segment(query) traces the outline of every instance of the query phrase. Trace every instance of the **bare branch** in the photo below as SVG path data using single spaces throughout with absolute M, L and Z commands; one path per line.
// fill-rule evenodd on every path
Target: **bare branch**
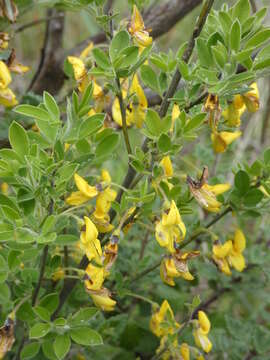
M 62 86 L 64 81 L 64 74 L 62 68 L 62 62 L 60 67 L 60 61 L 62 54 L 62 43 L 64 27 L 64 20 L 63 13 L 58 11 L 59 10 L 51 9 L 48 12 L 48 17 L 52 19 L 48 21 L 45 38 L 44 44 L 41 55 L 41 60 L 39 65 L 38 70 L 28 90 L 32 89 L 35 93 L 41 94 L 45 90 L 46 90 L 53 94 L 57 93 Z M 59 15 L 63 15 L 60 18 Z

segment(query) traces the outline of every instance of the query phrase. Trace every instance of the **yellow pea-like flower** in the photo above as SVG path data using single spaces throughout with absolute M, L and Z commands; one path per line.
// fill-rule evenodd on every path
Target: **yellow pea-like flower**
M 108 290 L 105 289 L 99 293 L 94 294 L 90 294 L 93 301 L 96 306 L 102 310 L 108 312 L 114 311 L 115 305 L 116 305 L 116 301 L 110 298 Z
M 149 34 L 145 29 L 143 19 L 136 5 L 133 6 L 133 11 L 129 28 L 128 29 L 129 33 L 134 37 L 139 46 L 145 47 L 149 46 L 152 42 L 152 37 L 149 36 Z
M 172 177 L 173 175 L 173 169 L 171 160 L 169 156 L 164 156 L 166 157 L 163 157 L 160 163 L 163 168 L 165 176 L 168 177 Z
M 18 104 L 18 102 L 15 95 L 12 90 L 8 88 L 2 89 L 1 90 L 1 85 L 0 88 L 0 104 L 4 106 L 5 107 L 12 107 Z
M 221 132 L 214 132 L 211 134 L 211 138 L 213 146 L 214 151 L 217 153 L 221 153 L 225 152 L 228 146 L 229 145 L 243 134 L 242 133 L 241 131 L 231 132 L 223 131 Z
M 207 335 L 208 335 L 209 332 L 211 327 L 211 324 L 207 316 L 204 311 L 199 311 L 198 314 L 198 319 L 195 323 L 195 328 L 193 332 L 194 339 L 197 346 L 202 348 L 206 353 L 210 352 L 212 348 L 212 344 Z
M 150 328 L 153 333 L 158 337 L 162 337 L 169 334 L 173 334 L 175 330 L 175 329 L 179 328 L 180 325 L 175 321 L 173 312 L 167 300 L 164 300 L 162 304 L 158 310 L 154 312 L 154 313 L 151 318 L 150 323 Z M 161 325 L 167 324 L 165 323 L 168 323 L 166 327 Z

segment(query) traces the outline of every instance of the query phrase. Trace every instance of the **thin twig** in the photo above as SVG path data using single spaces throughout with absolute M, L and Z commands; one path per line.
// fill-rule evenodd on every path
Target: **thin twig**
M 145 249 L 150 235 L 150 231 L 148 230 L 145 235 L 142 241 L 141 246 L 139 257 L 139 260 L 142 260 L 144 256 Z
M 43 250 L 42 256 L 40 264 L 40 270 L 38 282 L 35 288 L 32 299 L 32 306 L 35 306 L 40 289 L 44 274 L 45 270 L 46 262 L 47 259 L 49 246 L 47 245 L 46 245 Z
M 196 38 L 200 35 L 209 13 L 213 5 L 214 0 L 208 0 L 204 4 L 196 24 L 192 35 L 189 41 L 186 49 L 182 57 L 182 62 L 188 63 L 193 52 L 194 47 Z M 181 74 L 177 68 L 174 75 L 168 90 L 162 102 L 159 112 L 160 117 L 164 117 L 166 115 L 169 105 L 169 100 L 174 94 L 177 88 L 178 84 L 181 79 Z
M 127 127 L 126 116 L 126 107 L 123 100 L 122 92 L 119 78 L 116 78 L 117 88 L 118 88 L 117 97 L 119 102 L 121 114 L 122 122 L 122 128 L 125 142 L 127 151 L 130 156 L 132 153 L 132 151 L 129 139 Z
M 15 30 L 15 33 L 19 33 L 25 30 L 34 26 L 36 26 L 42 23 L 47 22 L 51 20 L 62 18 L 65 16 L 62 14 L 58 14 L 60 15 L 48 17 L 44 17 L 34 21 L 32 21 L 28 23 L 22 25 Z
M 49 33 L 49 29 L 50 21 L 52 17 L 50 16 L 51 12 L 51 10 L 48 10 L 48 13 L 46 27 L 43 44 L 41 51 L 40 59 L 38 67 L 26 91 L 27 92 L 31 91 L 31 89 L 32 89 L 40 74 L 44 64 L 46 53 L 47 47 L 48 49 Z

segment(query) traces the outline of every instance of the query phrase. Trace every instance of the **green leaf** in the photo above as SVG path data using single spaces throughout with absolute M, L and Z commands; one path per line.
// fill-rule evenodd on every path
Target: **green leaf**
M 42 320 L 46 322 L 50 322 L 50 313 L 46 308 L 39 306 L 37 306 L 33 308 L 33 310 L 38 317 Z
M 51 232 L 53 233 L 40 234 L 36 239 L 37 243 L 40 244 L 46 244 L 54 242 L 56 240 L 57 234 L 56 232 Z
M 36 119 L 36 123 L 41 132 L 49 142 L 49 143 L 53 144 L 55 142 L 57 135 L 59 127 L 59 123 L 55 124 L 50 123 L 49 121 L 45 121 L 40 119 Z
M 14 232 L 14 240 L 20 243 L 31 243 L 36 241 L 37 234 L 31 230 L 27 228 L 17 228 Z
M 119 63 L 116 64 L 115 67 L 120 68 L 125 68 L 135 64 L 138 58 L 139 52 L 139 48 L 136 46 L 131 46 L 121 51 L 120 55 L 120 59 Z
M 30 339 L 39 338 L 41 338 L 45 336 L 50 330 L 50 324 L 44 323 L 37 323 L 30 329 L 29 336 Z
M 96 156 L 99 157 L 104 157 L 109 155 L 112 154 L 114 149 L 118 146 L 119 140 L 119 134 L 115 133 L 112 133 L 101 140 L 96 149 Z
M 145 120 L 145 123 L 148 130 L 151 134 L 155 136 L 159 136 L 162 132 L 162 129 L 161 120 L 157 112 L 151 109 L 148 109 L 147 112 Z
M 102 127 L 104 119 L 105 119 L 105 114 L 96 114 L 92 116 L 91 116 L 88 118 L 81 124 L 79 132 L 79 136 L 80 138 L 84 138 L 91 135 L 91 134 L 95 133 Z
M 198 38 L 196 41 L 196 43 L 197 51 L 199 59 L 201 65 L 208 68 L 213 65 L 213 59 L 210 51 L 204 39 Z
M 101 345 L 103 343 L 102 338 L 99 333 L 93 330 L 88 327 L 82 327 L 74 329 L 70 330 L 70 335 L 73 341 L 77 343 L 77 344 L 89 346 Z
M 242 62 L 250 58 L 251 54 L 252 56 L 253 49 L 248 49 L 237 53 L 235 56 L 236 60 L 241 63 Z
M 200 113 L 196 115 L 193 118 L 188 121 L 186 126 L 184 128 L 184 132 L 186 133 L 190 131 L 195 129 L 195 128 L 199 127 L 204 120 L 207 114 L 205 113 Z
M 29 154 L 29 141 L 27 133 L 23 127 L 21 125 L 14 121 L 11 125 L 9 129 L 9 140 L 12 148 L 23 161 L 24 157 L 24 156 Z
M 237 18 L 242 24 L 250 15 L 250 4 L 249 0 L 239 0 L 236 4 L 233 9 L 233 14 L 234 18 Z
M 254 63 L 253 70 L 257 71 L 255 70 L 262 70 L 262 69 L 270 67 L 270 58 L 259 62 L 255 62 L 257 63 L 255 65 Z
M 250 38 L 247 42 L 245 46 L 245 49 L 253 48 L 253 49 L 261 45 L 270 38 L 270 28 L 266 28 L 258 32 Z
M 185 80 L 189 80 L 190 79 L 189 72 L 189 68 L 187 63 L 181 60 L 179 60 L 178 63 L 178 65 L 180 73 Z
M 51 314 L 55 311 L 59 304 L 59 297 L 57 293 L 52 293 L 47 295 L 40 300 L 39 305 L 47 309 L 50 313 Z
M 41 108 L 35 106 L 24 104 L 26 105 L 19 105 L 13 110 L 17 113 L 30 117 L 35 119 L 39 119 L 45 121 L 49 121 L 49 115 L 47 111 Z
M 61 245 L 69 245 L 73 244 L 78 241 L 78 236 L 68 234 L 64 234 L 62 235 L 58 235 L 56 239 L 55 243 Z
M 154 90 L 159 92 L 159 88 L 157 76 L 155 72 L 153 70 L 149 65 L 142 65 L 140 70 L 142 80 L 146 86 L 147 86 Z
M 53 344 L 54 351 L 56 355 L 59 360 L 64 359 L 65 357 L 68 353 L 70 349 L 71 343 L 70 338 L 68 334 L 65 334 L 61 335 L 57 335 L 57 336 Z
M 50 339 L 43 342 L 42 343 L 42 350 L 46 358 L 52 360 L 57 360 L 57 358 L 54 351 L 52 339 Z
M 158 140 L 158 147 L 160 151 L 164 153 L 168 152 L 172 148 L 172 144 L 170 138 L 167 134 L 161 134 L 161 135 Z
M 241 27 L 240 23 L 237 18 L 232 25 L 230 32 L 230 48 L 236 52 L 238 52 L 240 48 L 241 36 Z
M 8 265 L 5 259 L 1 254 L 0 256 L 0 283 L 3 283 L 6 279 L 8 275 Z
M 68 181 L 71 178 L 78 167 L 78 164 L 70 163 L 66 162 L 57 172 L 57 178 L 58 176 L 57 183 L 60 183 Z
M 82 323 L 86 323 L 94 317 L 99 311 L 97 308 L 93 307 L 87 307 L 81 309 L 76 313 L 72 316 L 71 325 L 72 326 L 78 326 L 85 325 Z
M 100 49 L 98 48 L 94 48 L 92 51 L 93 55 L 98 66 L 103 69 L 106 70 L 111 68 L 111 65 L 110 60 L 107 54 Z
M 48 92 L 44 91 L 43 95 L 43 99 L 45 106 L 52 118 L 52 119 L 57 120 L 59 120 L 60 116 L 60 111 L 58 106 L 55 100 Z
M 224 69 L 226 63 L 226 59 L 225 55 L 222 50 L 218 47 L 216 46 L 212 46 L 211 48 L 214 59 L 218 67 L 222 70 Z
M 241 170 L 239 170 L 235 176 L 234 182 L 236 187 L 240 193 L 240 194 L 244 195 L 249 189 L 250 185 L 250 181 L 249 176 L 245 171 Z
M 47 217 L 42 227 L 42 233 L 45 234 L 51 231 L 53 228 L 56 221 L 56 217 L 55 215 L 51 215 Z
M 40 348 L 40 344 L 37 342 L 33 342 L 29 344 L 27 344 L 25 345 L 22 350 L 20 357 L 21 360 L 25 360 L 34 358 L 38 353 Z
M 122 50 L 129 46 L 129 35 L 127 31 L 123 30 L 123 31 L 118 32 L 113 38 L 110 45 L 109 52 L 110 57 L 112 61 L 113 62 L 119 55 Z
M 244 198 L 244 205 L 248 207 L 252 207 L 257 205 L 263 198 L 264 195 L 263 194 L 259 189 L 250 189 L 246 194 Z

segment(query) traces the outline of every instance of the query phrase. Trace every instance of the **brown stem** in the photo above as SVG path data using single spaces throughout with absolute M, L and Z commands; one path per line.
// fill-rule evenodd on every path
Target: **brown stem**
M 34 21 L 32 21 L 28 23 L 22 25 L 18 27 L 15 31 L 15 33 L 19 33 L 29 28 L 36 26 L 45 22 L 47 22 L 51 20 L 62 18 L 64 15 L 62 14 L 58 14 L 60 15 L 48 17 L 44 17 Z
M 49 9 L 48 12 L 48 18 L 55 18 L 48 21 L 46 31 L 44 43 L 43 48 L 41 52 L 41 58 L 39 66 L 37 71 L 30 85 L 28 90 L 32 89 L 35 93 L 42 94 L 45 89 L 52 94 L 56 94 L 63 84 L 64 80 L 64 74 L 62 68 L 62 62 L 60 68 L 60 62 L 62 54 L 62 44 L 64 29 L 64 19 L 63 12 L 55 9 Z
M 193 52 L 194 47 L 196 38 L 200 35 L 209 13 L 213 5 L 214 0 L 209 0 L 205 2 L 205 3 L 202 9 L 196 24 L 192 35 L 189 41 L 186 49 L 182 57 L 182 62 L 183 60 L 187 64 Z M 174 94 L 177 88 L 178 84 L 181 79 L 181 75 L 178 69 L 177 69 L 174 75 L 168 90 L 162 102 L 159 113 L 160 117 L 164 117 L 166 115 L 169 105 L 169 100 Z
M 149 238 L 150 232 L 151 231 L 147 231 L 142 241 L 141 246 L 139 257 L 139 260 L 142 260 L 144 256 L 145 249 Z
M 40 270 L 38 282 L 35 288 L 32 299 L 32 306 L 35 306 L 37 299 L 41 286 L 45 270 L 46 262 L 47 259 L 49 246 L 47 245 L 46 245 L 43 250 L 40 266 Z

